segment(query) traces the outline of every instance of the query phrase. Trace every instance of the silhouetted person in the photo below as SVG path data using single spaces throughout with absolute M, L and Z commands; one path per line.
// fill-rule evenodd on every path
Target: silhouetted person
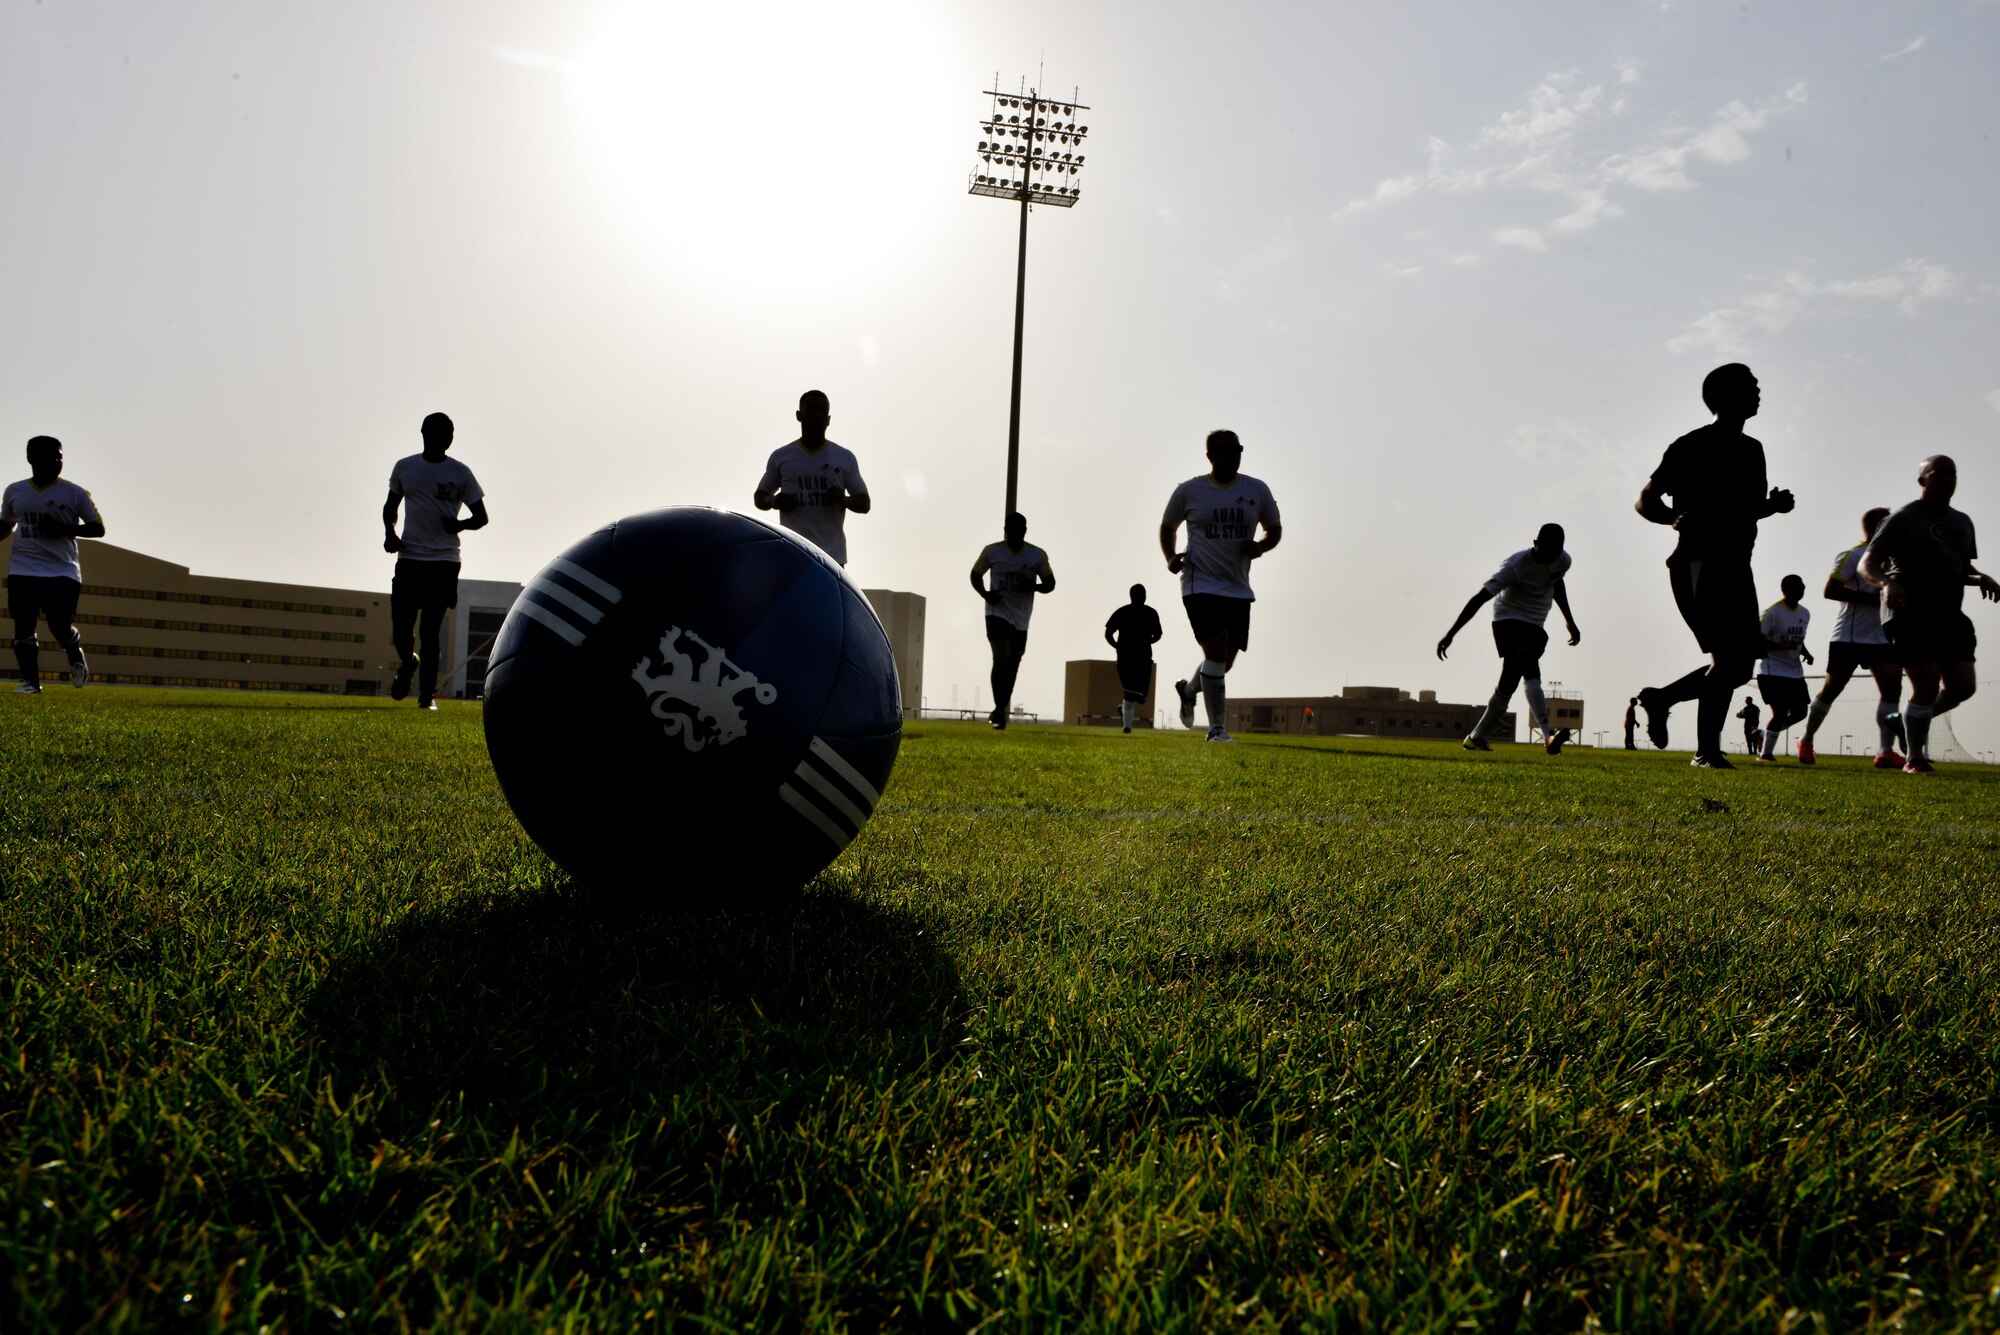
M 1857 669 L 1868 669 L 1878 686 L 1878 749 L 1873 763 L 1876 768 L 1901 769 L 1905 764 L 1900 713 L 1901 672 L 1880 621 L 1880 592 L 1861 578 L 1859 566 L 1868 542 L 1890 513 L 1887 507 L 1874 507 L 1861 516 L 1865 542 L 1838 553 L 1824 589 L 1824 596 L 1837 605 L 1823 685 L 1809 707 L 1804 732 L 1797 749 L 1801 764 L 1816 764 L 1814 739 L 1829 710 Z
M 1788 574 L 1781 581 L 1781 600 L 1764 611 L 1758 628 L 1765 644 L 1764 655 L 1758 664 L 1756 678 L 1762 699 L 1772 714 L 1764 729 L 1759 762 L 1772 763 L 1776 747 L 1785 728 L 1804 719 L 1810 707 L 1801 660 L 1809 666 L 1815 659 L 1804 643 L 1812 613 L 1800 603 L 1806 589 L 1802 577 Z
M 82 586 L 78 539 L 104 537 L 104 520 L 87 490 L 62 478 L 63 454 L 59 439 L 38 435 L 27 442 L 26 453 L 32 477 L 8 485 L 0 496 L 0 541 L 14 535 L 7 576 L 9 613 L 14 622 L 14 649 L 21 680 L 17 693 L 41 693 L 37 618 L 45 620 L 51 635 L 67 656 L 73 685 L 82 688 L 90 675 L 74 620 Z
M 853 452 L 827 439 L 826 433 L 830 420 L 830 401 L 825 393 L 811 389 L 801 396 L 795 416 L 801 426 L 800 438 L 773 451 L 752 498 L 758 510 L 777 510 L 781 526 L 815 544 L 844 567 L 848 558 L 843 526 L 846 512 L 867 514 L 872 504 Z
M 1794 508 L 1791 492 L 1768 486 L 1763 446 L 1742 430 L 1761 404 L 1758 383 L 1748 367 L 1734 362 L 1714 369 L 1703 381 L 1702 396 L 1716 420 L 1673 441 L 1643 489 L 1634 508 L 1650 522 L 1674 526 L 1680 538 L 1667 563 L 1677 608 L 1711 662 L 1666 686 L 1646 688 L 1637 696 L 1655 747 L 1666 747 L 1668 710 L 1680 701 L 1698 700 L 1696 767 L 1732 768 L 1722 751 L 1721 734 L 1736 687 L 1748 679 L 1762 648 L 1751 559 L 1760 519 Z
M 1923 460 L 1918 477 L 1921 497 L 1890 514 L 1873 536 L 1859 566 L 1863 577 L 1882 589 L 1881 613 L 1888 637 L 1911 683 L 1911 700 L 1903 715 L 1907 744 L 1906 774 L 1931 774 L 1928 740 L 1932 718 L 1961 704 L 1976 693 L 1976 632 L 1962 609 L 1965 587 L 1975 586 L 1986 600 L 2000 601 L 2000 582 L 1972 567 L 1977 555 L 1972 519 L 1949 505 L 1957 486 L 1957 466 L 1949 456 L 1935 455 Z
M 1243 446 L 1234 430 L 1214 430 L 1205 439 L 1211 471 L 1180 484 L 1171 495 L 1160 526 L 1159 541 L 1169 572 L 1181 574 L 1184 609 L 1204 657 L 1190 678 L 1175 682 L 1181 726 L 1193 728 L 1195 697 L 1204 699 L 1209 722 L 1207 741 L 1227 743 L 1225 675 L 1248 643 L 1251 605 L 1255 598 L 1249 582 L 1250 562 L 1278 546 L 1282 535 L 1279 511 L 1270 489 L 1261 480 L 1239 473 Z M 1185 552 L 1177 551 L 1177 531 L 1185 522 L 1189 539 Z
M 402 458 L 394 465 L 382 514 L 385 529 L 384 550 L 398 556 L 392 581 L 392 643 L 401 660 L 389 690 L 393 700 L 407 698 L 413 677 L 417 678 L 419 708 L 433 709 L 439 668 L 441 629 L 445 612 L 456 606 L 461 532 L 483 528 L 488 522 L 482 489 L 468 466 L 445 456 L 454 440 L 454 424 L 443 412 L 429 414 L 421 423 L 422 453 Z M 396 531 L 398 509 L 407 502 L 400 538 Z M 461 506 L 469 512 L 469 518 L 458 518 Z M 421 644 L 415 639 L 421 617 Z
M 1114 648 L 1123 697 L 1121 701 L 1122 731 L 1129 734 L 1132 730 L 1135 708 L 1145 700 L 1150 688 L 1153 668 L 1152 645 L 1163 637 L 1163 629 L 1157 612 L 1148 605 L 1146 589 L 1141 583 L 1130 588 L 1130 601 L 1116 610 L 1107 621 L 1104 630 L 1105 640 Z
M 1511 554 L 1465 605 L 1455 622 L 1436 646 L 1437 657 L 1443 661 L 1456 634 L 1488 600 L 1494 603 L 1492 633 L 1502 666 L 1498 682 L 1486 710 L 1462 744 L 1467 750 L 1490 751 L 1489 738 L 1498 732 L 1517 686 L 1523 684 L 1532 715 L 1543 733 L 1546 753 L 1556 755 L 1570 738 L 1569 729 L 1551 730 L 1541 679 L 1540 657 L 1549 642 L 1544 624 L 1552 603 L 1561 609 L 1572 647 L 1581 641 L 1568 601 L 1564 578 L 1573 561 L 1563 547 L 1565 532 L 1561 525 L 1548 522 L 1540 527 L 1531 547 Z
M 1026 649 L 1034 596 L 1054 591 L 1055 579 L 1045 551 L 1026 542 L 1027 520 L 1016 512 L 1006 517 L 1003 540 L 984 547 L 970 574 L 971 585 L 986 603 L 985 628 L 992 654 L 991 684 L 995 705 L 989 719 L 994 729 L 1005 729 L 1019 666 Z M 991 572 L 990 587 L 981 581 Z
M 1743 708 L 1737 712 L 1736 717 L 1742 720 L 1746 746 L 1746 750 L 1753 755 L 1757 753 L 1762 739 L 1762 730 L 1760 724 L 1762 711 L 1751 697 L 1745 696 Z
M 1628 707 L 1624 715 L 1624 750 L 1637 750 L 1635 737 L 1637 722 L 1638 697 L 1632 697 L 1628 702 Z

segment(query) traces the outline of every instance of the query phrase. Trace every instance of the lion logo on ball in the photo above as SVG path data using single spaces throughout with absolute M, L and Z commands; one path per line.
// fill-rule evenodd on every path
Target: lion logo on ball
M 662 721 L 667 737 L 679 736 L 688 751 L 700 751 L 710 744 L 726 745 L 745 735 L 749 724 L 736 698 L 750 691 L 759 705 L 770 705 L 777 697 L 777 689 L 729 660 L 726 651 L 710 644 L 695 632 L 670 625 L 659 640 L 658 672 L 648 671 L 653 657 L 645 656 L 632 669 L 632 678 L 646 693 L 650 712 Z M 698 665 L 683 646 L 698 648 L 703 655 Z

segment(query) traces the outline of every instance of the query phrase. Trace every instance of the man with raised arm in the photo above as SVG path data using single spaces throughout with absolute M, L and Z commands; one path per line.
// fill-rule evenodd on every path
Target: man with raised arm
M 1859 564 L 1870 540 L 1891 511 L 1886 507 L 1873 507 L 1862 515 L 1864 542 L 1838 553 L 1822 593 L 1837 606 L 1823 685 L 1809 707 L 1804 733 L 1797 747 L 1800 764 L 1816 764 L 1815 736 L 1831 707 L 1857 669 L 1869 670 L 1877 685 L 1879 698 L 1876 713 L 1879 738 L 1874 768 L 1901 769 L 1905 764 L 1900 713 L 1901 672 L 1881 624 L 1879 591 L 1860 577 Z
M 867 514 L 872 505 L 854 453 L 828 439 L 826 434 L 830 419 L 830 399 L 820 390 L 809 390 L 801 396 L 795 416 L 800 425 L 800 437 L 772 452 L 752 500 L 758 510 L 776 510 L 781 526 L 813 543 L 844 567 L 848 558 L 843 522 L 847 512 Z
M 1227 732 L 1225 675 L 1248 643 L 1251 603 L 1256 599 L 1249 582 L 1250 562 L 1277 547 L 1282 535 L 1279 511 L 1270 489 L 1261 480 L 1239 473 L 1243 447 L 1234 430 L 1215 430 L 1205 439 L 1210 471 L 1180 484 L 1171 495 L 1158 534 L 1168 570 L 1181 576 L 1184 609 L 1204 656 L 1191 678 L 1175 682 L 1183 728 L 1193 728 L 1196 696 L 1205 700 L 1209 724 L 1207 741 L 1225 743 L 1233 741 Z M 1177 533 L 1183 523 L 1188 529 L 1187 550 L 1177 551 Z
M 1456 634 L 1488 600 L 1494 602 L 1492 634 L 1502 665 L 1498 683 L 1483 715 L 1462 744 L 1466 750 L 1490 751 L 1489 739 L 1498 732 L 1517 685 L 1525 684 L 1525 693 L 1534 718 L 1543 735 L 1546 753 L 1556 756 L 1569 739 L 1569 729 L 1551 730 L 1541 679 L 1540 659 L 1549 639 L 1543 626 L 1552 604 L 1561 610 L 1572 647 L 1581 639 L 1568 602 L 1564 577 L 1573 564 L 1563 545 L 1566 533 L 1560 524 L 1546 523 L 1539 530 L 1531 547 L 1511 554 L 1465 605 L 1455 622 L 1436 646 L 1437 657 L 1443 661 Z
M 1802 664 L 1813 665 L 1814 657 L 1804 644 L 1812 612 L 1801 604 L 1806 585 L 1799 575 L 1786 575 L 1781 581 L 1781 599 L 1763 611 L 1758 630 L 1766 645 L 1755 675 L 1761 695 L 1771 714 L 1756 758 L 1762 763 L 1774 763 L 1776 748 L 1784 730 L 1807 717 L 1809 706 Z
M 385 529 L 384 550 L 398 556 L 392 580 L 391 611 L 392 644 L 400 660 L 389 691 L 393 700 L 407 698 L 413 677 L 417 679 L 419 708 L 434 710 L 444 612 L 456 606 L 461 532 L 483 528 L 489 522 L 481 488 L 469 467 L 447 455 L 456 435 L 453 421 L 443 412 L 433 412 L 421 422 L 422 452 L 400 459 L 393 467 L 382 517 Z M 400 537 L 397 531 L 398 509 L 405 506 Z
M 1748 366 L 1733 362 L 1712 370 L 1702 383 L 1702 398 L 1716 420 L 1673 441 L 1641 492 L 1634 509 L 1649 522 L 1675 527 L 1679 540 L 1667 563 L 1677 608 L 1711 662 L 1662 687 L 1648 687 L 1638 694 L 1650 740 L 1662 750 L 1668 743 L 1667 716 L 1674 703 L 1698 700 L 1695 767 L 1733 769 L 1723 753 L 1721 738 L 1736 687 L 1748 679 L 1763 648 L 1751 558 L 1760 519 L 1794 509 L 1792 493 L 1768 484 L 1763 446 L 1742 429 L 1761 407 L 1759 386 Z
M 992 654 L 991 683 L 995 705 L 989 719 L 994 729 L 1006 727 L 1019 666 L 1025 652 L 1035 596 L 1053 591 L 1056 581 L 1045 551 L 1026 542 L 1027 520 L 1015 512 L 1005 520 L 1003 541 L 985 546 L 970 573 L 971 585 L 986 603 L 985 628 Z M 985 580 L 990 572 L 990 588 Z
M 0 540 L 13 536 L 7 579 L 9 613 L 14 623 L 14 648 L 21 681 L 16 693 L 40 694 L 38 619 L 46 620 L 51 636 L 67 656 L 73 686 L 83 688 L 90 675 L 74 619 L 82 588 L 78 538 L 102 538 L 107 530 L 89 491 L 61 477 L 63 462 L 62 442 L 51 436 L 36 436 L 27 441 L 26 454 L 32 477 L 8 485 L 0 496 Z
M 2000 582 L 1972 567 L 1977 555 L 1972 519 L 1951 506 L 1959 475 L 1951 457 L 1937 454 L 1922 461 L 1918 477 L 1921 497 L 1890 514 L 1873 536 L 1859 566 L 1861 576 L 1881 589 L 1881 613 L 1888 638 L 1911 683 L 1911 699 L 1903 715 L 1907 746 L 1905 773 L 1925 775 L 1935 772 L 1927 755 L 1931 720 L 1976 694 L 1976 632 L 1963 610 L 1964 589 L 1975 586 L 1986 600 L 2000 601 Z
M 1129 591 L 1129 601 L 1110 616 L 1104 628 L 1104 639 L 1114 648 L 1122 692 L 1121 709 L 1122 732 L 1129 734 L 1132 730 L 1136 708 L 1147 698 L 1152 683 L 1153 663 L 1152 646 L 1163 637 L 1163 629 L 1157 612 L 1147 604 L 1147 593 L 1143 584 L 1134 584 Z

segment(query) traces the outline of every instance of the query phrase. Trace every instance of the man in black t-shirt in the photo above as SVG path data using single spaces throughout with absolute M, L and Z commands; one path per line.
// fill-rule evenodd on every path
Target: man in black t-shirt
M 1950 505 L 1957 483 L 1956 464 L 1949 456 L 1939 455 L 1924 459 L 1919 472 L 1920 499 L 1896 510 L 1876 529 L 1858 566 L 1862 578 L 1882 589 L 1882 624 L 1911 682 L 1911 699 L 1902 714 L 1907 743 L 1906 774 L 1932 774 L 1926 748 L 1931 719 L 1970 698 L 1976 692 L 1976 634 L 1962 607 L 1966 586 L 1977 587 L 1985 599 L 2000 601 L 2000 582 L 1972 567 L 1977 555 L 1973 521 Z
M 1675 527 L 1680 539 L 1666 563 L 1679 612 L 1712 661 L 1666 686 L 1642 689 L 1637 700 L 1646 714 L 1649 739 L 1662 750 L 1667 744 L 1667 715 L 1673 703 L 1698 700 L 1696 767 L 1732 769 L 1722 750 L 1721 736 L 1736 687 L 1748 680 L 1763 648 L 1757 595 L 1750 564 L 1759 519 L 1794 509 L 1790 491 L 1768 487 L 1763 446 L 1742 429 L 1760 407 L 1759 386 L 1748 366 L 1731 363 L 1711 371 L 1702 384 L 1703 399 L 1717 420 L 1672 442 L 1634 506 L 1648 521 Z
M 1118 672 L 1122 688 L 1121 719 L 1124 733 L 1131 733 L 1137 706 L 1144 702 L 1150 691 L 1153 670 L 1152 645 L 1162 638 L 1163 630 L 1157 612 L 1147 605 L 1145 586 L 1136 583 L 1130 590 L 1130 601 L 1115 611 L 1105 624 L 1105 639 L 1116 651 Z

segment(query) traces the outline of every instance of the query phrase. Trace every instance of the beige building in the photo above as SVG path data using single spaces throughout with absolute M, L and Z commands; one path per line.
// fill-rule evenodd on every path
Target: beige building
M 917 719 L 923 703 L 924 646 L 926 603 L 925 597 L 913 593 L 876 589 L 862 591 L 884 627 L 890 641 L 900 684 L 902 713 L 905 719 Z
M 370 592 L 195 575 L 183 567 L 97 540 L 80 542 L 84 580 L 76 619 L 95 683 L 361 694 L 385 693 L 397 660 L 391 645 L 388 589 Z M 46 682 L 68 679 L 60 652 L 46 642 L 45 626 L 41 673 Z M 10 555 L 11 540 L 0 544 L 0 562 Z
M 1074 726 L 1121 726 L 1120 707 L 1124 695 L 1114 660 L 1071 660 L 1066 663 L 1062 723 Z M 1149 679 L 1147 695 L 1135 713 L 1134 727 L 1154 727 L 1154 706 L 1157 672 L 1156 664 Z
M 1356 735 L 1459 740 L 1468 734 L 1484 712 L 1484 704 L 1458 704 L 1439 702 L 1434 691 L 1422 690 L 1413 698 L 1410 692 L 1391 687 L 1345 686 L 1338 696 L 1229 699 L 1227 729 L 1234 734 L 1273 733 L 1299 735 Z M 1493 740 L 1510 741 L 1514 738 L 1515 715 L 1509 711 Z

